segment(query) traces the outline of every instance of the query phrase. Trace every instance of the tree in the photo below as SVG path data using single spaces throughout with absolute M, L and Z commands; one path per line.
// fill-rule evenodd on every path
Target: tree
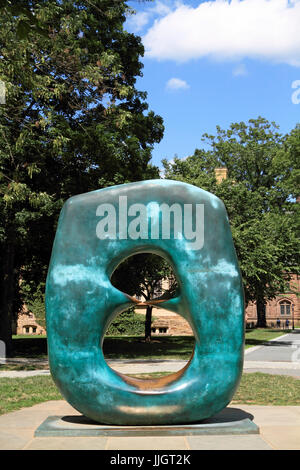
M 142 253 L 128 258 L 122 263 L 118 267 L 114 272 L 111 279 L 112 284 L 120 290 L 132 296 L 137 296 L 143 299 L 141 303 L 146 304 L 145 331 L 145 339 L 147 342 L 151 340 L 151 332 L 152 314 L 153 306 L 161 301 L 170 298 L 175 294 L 177 287 L 177 282 L 172 269 L 168 262 L 161 257 L 154 254 Z M 169 280 L 169 285 L 165 290 L 162 284 L 162 280 Z
M 295 203 L 299 186 L 299 164 L 300 132 L 298 126 L 290 135 L 284 136 L 279 133 L 276 125 L 260 117 L 247 123 L 233 123 L 227 131 L 217 127 L 217 136 L 204 135 L 203 140 L 211 145 L 209 150 L 195 150 L 195 154 L 183 161 L 175 159 L 174 163 L 164 162 L 166 178 L 179 179 L 201 187 L 215 194 L 224 201 L 228 213 L 233 237 L 243 277 L 246 302 L 255 301 L 257 306 L 258 327 L 266 326 L 265 309 L 265 300 L 273 298 L 287 287 L 291 274 L 299 272 L 299 240 L 296 236 L 299 232 L 299 204 Z M 227 167 L 229 177 L 218 184 L 215 177 L 214 170 L 221 167 Z
M 41 23 L 37 17 L 33 13 L 33 9 L 29 3 L 25 4 L 25 2 L 16 0 L 0 0 L 0 9 L 10 13 L 13 16 L 19 18 L 16 27 L 16 34 L 18 39 L 22 39 L 26 38 L 31 31 L 37 32 L 39 34 L 47 36 L 47 30 L 43 28 Z
M 45 279 L 59 211 L 64 201 L 70 196 L 115 184 L 157 177 L 158 169 L 150 164 L 151 152 L 155 142 L 159 142 L 163 134 L 163 119 L 147 109 L 146 94 L 135 89 L 136 77 L 141 75 L 142 65 L 139 59 L 145 53 L 140 38 L 125 31 L 123 26 L 128 8 L 125 1 L 97 0 L 90 1 L 76 0 L 27 0 L 22 2 L 22 11 L 11 10 L 11 2 L 5 1 L 0 4 L 1 17 L 0 40 L 0 77 L 6 88 L 6 104 L 0 106 L 0 182 L 1 202 L 0 242 L 1 254 L 0 287 L 0 339 L 6 342 L 7 354 L 11 353 L 11 323 L 14 313 L 18 311 L 26 296 L 30 296 Z M 20 36 L 20 21 L 28 22 L 32 16 L 37 20 L 34 27 L 26 27 L 25 34 Z

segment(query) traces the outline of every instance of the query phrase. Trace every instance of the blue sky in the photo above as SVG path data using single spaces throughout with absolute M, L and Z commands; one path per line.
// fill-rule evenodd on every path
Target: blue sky
M 140 2 L 133 0 L 127 3 L 137 12 L 124 24 L 127 30 L 141 36 L 146 50 L 145 56 L 141 59 L 144 65 L 143 77 L 137 79 L 137 88 L 148 93 L 147 101 L 150 109 L 164 118 L 165 133 L 161 142 L 154 147 L 152 162 L 160 167 L 162 158 L 170 160 L 176 155 L 182 159 L 194 153 L 195 149 L 205 146 L 200 140 L 203 133 L 215 134 L 216 124 L 227 130 L 231 122 L 247 121 L 260 115 L 278 124 L 282 133 L 287 133 L 300 122 L 300 0 L 215 0 L 211 1 L 189 0 L 160 0 Z

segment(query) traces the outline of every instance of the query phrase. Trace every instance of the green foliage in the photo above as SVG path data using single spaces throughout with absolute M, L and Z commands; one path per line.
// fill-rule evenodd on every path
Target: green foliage
M 143 300 L 148 301 L 152 300 L 158 297 L 156 293 L 159 289 L 161 292 L 160 298 L 169 298 L 173 296 L 177 288 L 177 280 L 171 267 L 165 259 L 157 255 L 149 253 L 143 253 L 129 257 L 120 264 L 114 272 L 111 279 L 112 284 L 120 290 L 132 296 L 137 296 L 143 298 Z M 170 280 L 170 285 L 167 289 L 163 289 L 162 282 L 165 278 Z
M 33 284 L 32 288 L 32 292 L 28 283 L 23 286 L 21 286 L 21 290 L 22 296 L 29 311 L 33 313 L 38 324 L 43 327 L 46 328 L 45 311 L 45 283 L 43 282 L 38 285 L 37 290 Z
M 142 76 L 142 65 L 139 59 L 145 52 L 140 38 L 125 31 L 123 26 L 128 8 L 125 1 L 97 0 L 86 2 L 82 0 L 44 0 L 15 2 L 4 0 L 0 2 L 1 19 L 0 24 L 0 79 L 6 86 L 6 104 L 0 106 L 0 208 L 2 216 L 0 223 L 0 337 L 9 345 L 9 326 L 13 314 L 19 310 L 24 299 L 19 287 L 20 276 L 24 285 L 29 284 L 31 293 L 45 278 L 58 216 L 63 203 L 69 196 L 116 184 L 158 177 L 158 169 L 150 164 L 152 146 L 161 140 L 164 128 L 161 117 L 148 110 L 145 93 L 135 89 L 136 76 Z
M 175 295 L 178 288 L 177 280 L 169 263 L 163 258 L 157 255 L 149 253 L 141 253 L 128 258 L 120 264 L 114 272 L 111 279 L 112 284 L 120 290 L 132 296 L 137 296 L 148 302 L 156 298 L 165 299 L 170 298 Z M 153 305 L 147 305 L 145 320 L 145 339 L 150 342 L 151 336 L 151 325 L 153 321 L 152 316 Z M 169 279 L 169 285 L 167 289 L 163 288 L 162 280 Z M 160 294 L 156 295 L 158 291 Z
M 143 316 L 135 313 L 133 307 L 123 312 L 115 318 L 109 327 L 106 333 L 107 336 L 116 336 L 120 335 L 133 336 L 138 336 L 143 334 L 144 330 L 144 320 Z
M 4 9 L 10 13 L 13 17 L 18 17 L 18 21 L 16 29 L 16 33 L 17 37 L 21 40 L 27 38 L 30 32 L 33 31 L 42 35 L 46 36 L 48 30 L 43 29 L 42 25 L 38 19 L 33 15 L 32 10 L 29 5 L 24 5 L 25 2 L 22 1 L 0 0 L 0 9 Z

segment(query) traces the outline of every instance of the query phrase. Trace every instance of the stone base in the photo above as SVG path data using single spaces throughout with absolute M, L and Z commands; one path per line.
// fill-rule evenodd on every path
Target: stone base
M 248 415 L 243 411 L 232 408 L 227 408 L 217 415 L 198 424 L 165 425 L 147 426 L 142 425 L 138 426 L 129 426 L 105 425 L 97 423 L 81 415 L 67 416 L 49 416 L 35 431 L 35 437 L 58 437 L 62 436 L 69 437 L 114 436 L 124 437 L 133 436 L 184 436 L 207 435 L 231 435 L 254 434 L 259 434 L 259 427 L 248 417 L 242 417 L 242 419 L 234 419 L 234 415 Z

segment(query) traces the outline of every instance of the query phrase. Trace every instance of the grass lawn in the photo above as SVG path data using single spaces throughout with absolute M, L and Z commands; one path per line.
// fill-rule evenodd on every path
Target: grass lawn
M 153 337 L 150 343 L 145 342 L 143 338 L 139 337 L 106 337 L 103 346 L 103 351 L 106 359 L 177 359 L 188 360 L 192 353 L 194 345 L 194 336 L 180 336 L 176 337 L 167 336 L 165 337 Z
M 6 413 L 20 409 L 24 407 L 29 407 L 39 403 L 51 400 L 61 400 L 62 397 L 50 376 L 33 376 L 35 377 L 17 378 L 0 378 L 0 414 Z
M 33 335 L 28 334 L 25 334 L 21 335 L 12 335 L 12 338 L 15 339 L 40 339 L 47 338 L 47 336 L 45 335 L 41 335 L 31 334 Z
M 146 343 L 142 337 L 120 337 L 106 336 L 104 342 L 103 349 L 106 359 L 177 359 L 188 360 L 192 354 L 194 343 L 194 337 L 190 336 L 184 336 L 172 337 L 168 336 L 162 337 L 153 337 L 151 343 Z M 31 359 L 43 361 L 47 361 L 47 338 L 38 336 L 24 336 L 13 336 L 14 353 L 14 357 Z M 247 349 L 254 346 L 261 345 L 270 340 L 289 332 L 291 330 L 252 329 L 245 332 L 245 348 Z M 29 360 L 27 364 L 21 361 L 14 364 L 5 363 L 0 365 L 0 370 L 31 370 L 44 368 L 48 367 L 43 363 L 39 364 Z
M 232 404 L 280 405 L 293 406 L 300 406 L 300 380 L 292 377 L 266 374 L 260 373 L 248 373 L 243 375 L 240 385 L 231 403 Z M 36 376 L 24 378 L 0 378 L 0 414 L 8 413 L 25 407 L 29 407 L 39 403 L 51 400 L 59 400 L 63 399 L 50 376 Z M 135 377 L 146 378 L 153 378 L 159 374 L 145 374 L 135 375 Z M 167 375 L 167 373 L 158 375 Z
M 250 329 L 245 331 L 245 349 L 247 349 L 254 346 L 262 345 L 264 342 L 269 341 L 285 334 L 287 334 L 291 332 L 291 330 L 283 330 L 277 329 L 279 330 L 271 329 Z
M 233 399 L 232 404 L 266 405 L 281 406 L 300 406 L 300 380 L 293 377 L 267 374 L 259 372 L 254 373 L 247 373 L 243 374 L 241 382 L 237 391 Z
M 49 369 L 49 364 L 44 362 L 40 363 L 30 363 L 29 361 L 28 365 L 26 362 L 25 364 L 21 363 L 12 363 L 0 364 L 0 371 L 23 371 L 42 370 Z

